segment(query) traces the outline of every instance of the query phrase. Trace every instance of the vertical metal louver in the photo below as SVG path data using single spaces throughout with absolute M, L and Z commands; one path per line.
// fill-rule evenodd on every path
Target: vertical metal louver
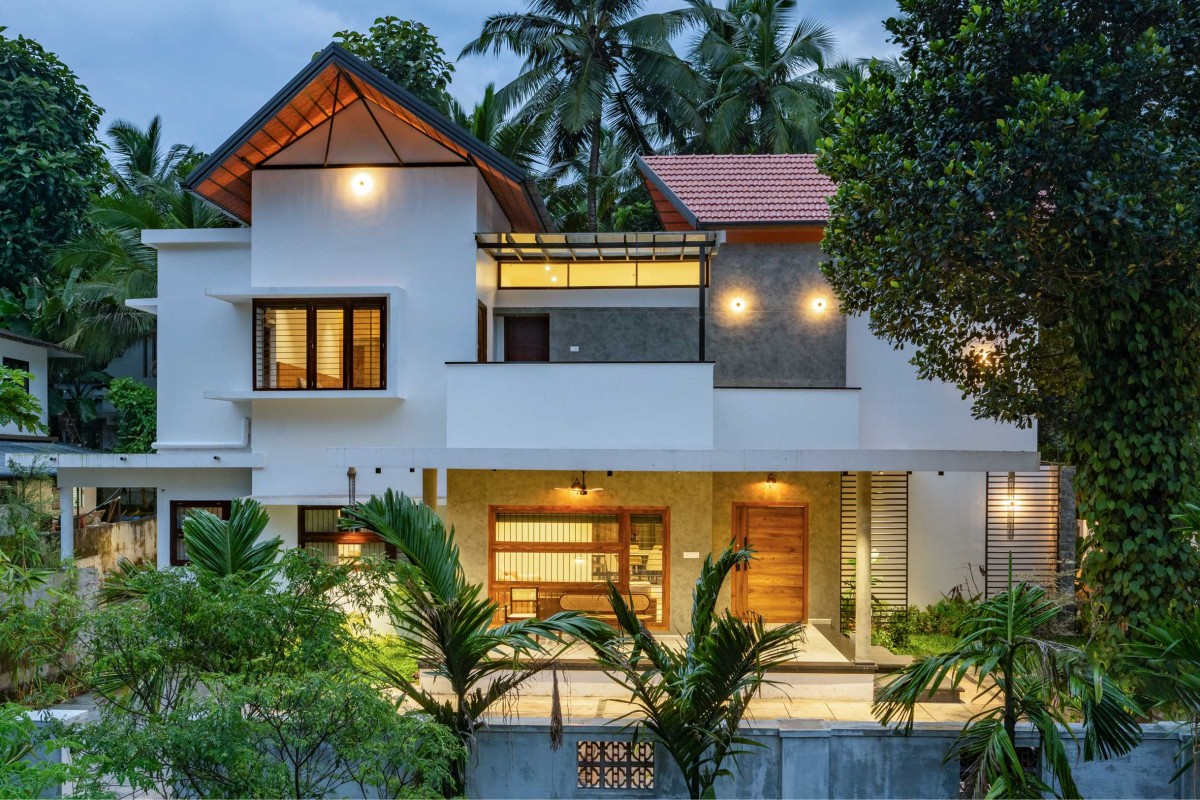
M 908 472 L 883 472 L 872 474 L 872 566 L 872 593 L 877 612 L 902 610 L 908 607 Z M 843 473 L 841 477 L 841 595 L 843 599 L 843 628 L 847 613 L 851 614 L 855 580 L 855 568 L 857 516 L 856 473 Z
M 1044 464 L 1039 471 L 1033 472 L 988 472 L 987 477 L 986 554 L 986 594 L 991 597 L 1008 587 L 1010 555 L 1013 580 L 1025 580 L 1053 587 L 1058 569 L 1059 523 L 1059 467 Z

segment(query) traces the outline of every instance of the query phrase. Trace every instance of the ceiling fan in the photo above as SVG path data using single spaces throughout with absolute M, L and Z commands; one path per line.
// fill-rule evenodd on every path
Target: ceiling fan
M 571 492 L 579 496 L 586 496 L 590 493 L 604 492 L 604 488 L 596 487 L 589 488 L 586 483 L 586 472 L 581 472 L 580 477 L 574 480 L 570 487 L 558 487 L 558 491 L 566 491 Z

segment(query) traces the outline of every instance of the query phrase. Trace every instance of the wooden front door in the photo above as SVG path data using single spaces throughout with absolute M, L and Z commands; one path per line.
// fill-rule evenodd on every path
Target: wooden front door
M 485 363 L 489 361 L 488 346 L 488 333 L 487 329 L 488 325 L 488 313 L 487 306 L 481 301 L 477 301 L 477 363 Z
M 755 550 L 755 559 L 734 574 L 732 602 L 734 613 L 744 615 L 752 613 L 761 615 L 766 622 L 775 623 L 806 621 L 808 617 L 808 541 L 807 510 L 804 506 L 735 504 L 733 518 L 735 542 Z
M 549 315 L 536 316 L 507 316 L 504 320 L 504 361 L 546 362 L 550 360 Z

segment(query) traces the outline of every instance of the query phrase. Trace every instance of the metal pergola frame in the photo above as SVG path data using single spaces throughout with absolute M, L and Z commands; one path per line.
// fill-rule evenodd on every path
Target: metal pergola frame
M 676 263 L 697 262 L 699 271 L 698 289 L 699 361 L 706 361 L 706 293 L 712 256 L 718 251 L 723 235 L 715 231 L 691 231 L 687 232 L 663 232 L 539 233 L 481 232 L 475 235 L 478 250 L 485 252 L 500 266 L 504 264 L 543 263 L 586 263 L 590 264 L 643 262 Z

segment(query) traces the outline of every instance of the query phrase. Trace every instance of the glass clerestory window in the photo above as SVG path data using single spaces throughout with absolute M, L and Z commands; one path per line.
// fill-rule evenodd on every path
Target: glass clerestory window
M 254 305 L 254 389 L 259 390 L 333 390 L 386 388 L 386 300 L 382 298 L 291 301 L 279 302 L 256 301 Z

